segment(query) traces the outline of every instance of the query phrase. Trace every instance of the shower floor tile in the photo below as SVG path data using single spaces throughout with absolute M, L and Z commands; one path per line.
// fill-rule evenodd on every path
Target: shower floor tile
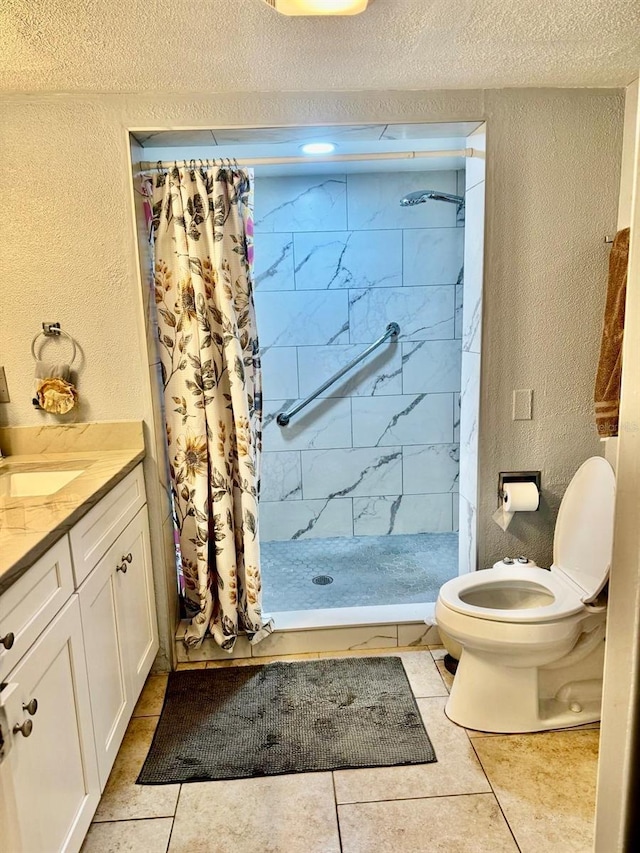
M 440 585 L 458 574 L 458 533 L 431 533 L 422 534 L 271 541 L 261 543 L 261 558 L 263 586 L 263 607 L 265 612 L 395 604 L 405 604 L 435 601 Z M 332 582 L 320 585 L 312 581 L 321 576 L 332 578 Z

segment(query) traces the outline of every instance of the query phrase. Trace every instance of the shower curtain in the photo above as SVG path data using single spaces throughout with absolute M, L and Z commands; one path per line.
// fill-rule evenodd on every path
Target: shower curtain
M 188 646 L 198 647 L 208 629 L 221 648 L 231 651 L 240 631 L 245 631 L 253 644 L 273 629 L 262 621 L 258 526 L 258 499 L 262 409 L 260 361 L 252 287 L 252 241 L 253 173 L 236 168 L 175 168 L 152 177 L 152 222 L 154 249 L 154 292 L 163 382 L 170 473 L 188 610 L 193 614 L 184 639 Z

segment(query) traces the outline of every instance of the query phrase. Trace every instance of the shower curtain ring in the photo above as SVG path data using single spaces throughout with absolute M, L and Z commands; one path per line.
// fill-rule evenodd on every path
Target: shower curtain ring
M 196 161 L 195 159 L 191 159 L 189 162 L 189 167 L 191 171 L 194 171 L 196 168 Z
M 236 157 L 234 157 L 233 160 L 234 168 L 239 169 L 240 167 Z
M 164 173 L 163 169 L 162 162 L 161 160 L 158 160 L 156 165 L 158 174 L 162 176 Z

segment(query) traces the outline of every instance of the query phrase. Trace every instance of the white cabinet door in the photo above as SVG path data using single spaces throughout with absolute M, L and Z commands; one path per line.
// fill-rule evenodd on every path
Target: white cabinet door
M 16 838 L 11 853 L 78 853 L 98 803 L 100 795 L 79 604 L 76 595 L 72 597 L 8 677 L 0 693 L 0 703 L 4 706 L 11 738 L 11 750 L 0 768 L 5 795 L 10 796 Z
M 122 629 L 127 679 L 132 712 L 141 692 L 158 650 L 159 645 L 153 581 L 148 516 L 145 506 L 121 535 L 117 542 L 118 565 L 116 590 L 118 611 Z
M 104 789 L 128 723 L 158 649 L 158 639 L 153 586 L 147 513 L 144 506 L 95 567 L 79 590 L 98 764 L 101 785 Z
M 79 595 L 90 691 L 94 733 L 101 786 L 103 790 L 123 737 L 133 709 L 128 686 L 124 650 L 123 626 L 118 609 L 118 599 L 117 588 L 119 580 L 115 552 L 109 551 L 91 573 L 79 591 Z

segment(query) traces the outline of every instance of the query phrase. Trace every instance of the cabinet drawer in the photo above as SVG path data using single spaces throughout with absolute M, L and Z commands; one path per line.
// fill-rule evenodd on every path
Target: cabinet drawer
M 126 527 L 146 501 L 142 465 L 140 465 L 119 483 L 88 513 L 73 527 L 69 534 L 76 588 L 80 585 L 122 531 Z
M 68 538 L 66 536 L 57 543 L 0 597 L 0 641 L 12 634 L 14 644 L 8 649 L 0 642 L 0 681 L 10 671 L 31 646 L 73 593 L 73 577 Z

